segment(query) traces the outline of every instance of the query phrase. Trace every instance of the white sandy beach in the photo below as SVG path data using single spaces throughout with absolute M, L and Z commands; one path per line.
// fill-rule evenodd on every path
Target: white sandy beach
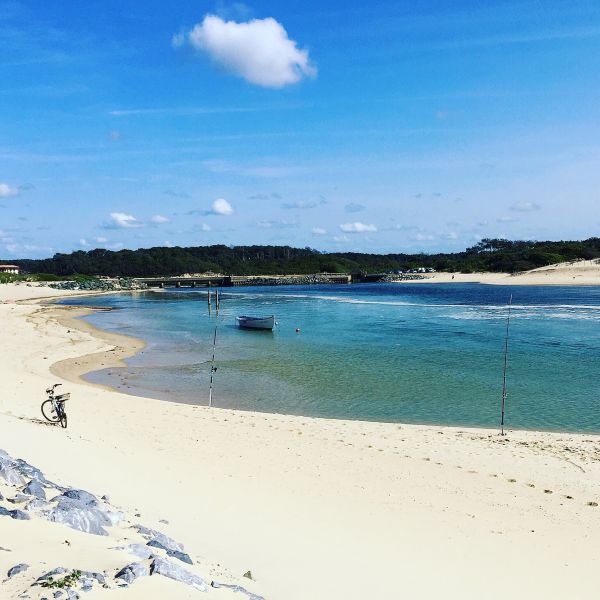
M 426 275 L 423 279 L 406 281 L 401 283 L 480 283 L 492 285 L 556 285 L 560 286 L 571 285 L 600 285 L 600 260 L 581 260 L 572 262 L 551 265 L 516 274 L 500 273 L 452 273 L 442 272 Z
M 69 320 L 70 309 L 14 301 L 61 293 L 42 288 L 0 284 L 0 322 L 3 330 L 0 351 L 0 448 L 41 468 L 49 479 L 109 496 L 122 510 L 183 543 L 205 577 L 243 583 L 242 574 L 250 570 L 256 582 L 245 581 L 252 590 L 270 600 L 395 600 L 401 598 L 506 598 L 583 599 L 597 596 L 600 576 L 600 436 L 520 431 L 501 439 L 497 431 L 330 420 L 212 409 L 129 396 L 78 381 L 78 374 L 110 359 L 117 360 L 140 347 L 134 340 L 103 334 Z M 32 577 L 59 564 L 92 570 L 117 568 L 127 562 L 122 553 L 108 548 L 128 533 L 120 528 L 109 539 L 80 533 L 59 524 L 33 520 L 20 522 L 0 515 L 0 597 L 16 599 L 29 575 L 22 574 L 4 583 L 5 572 L 16 563 L 29 563 Z M 166 578 L 145 577 L 123 590 L 94 589 L 86 598 L 202 598 L 202 593 Z M 45 388 L 60 379 L 73 396 L 68 405 L 69 429 L 44 424 L 39 410 Z M 226 590 L 210 590 L 214 598 L 243 598 Z M 547 283 L 557 283 L 558 275 L 530 275 Z

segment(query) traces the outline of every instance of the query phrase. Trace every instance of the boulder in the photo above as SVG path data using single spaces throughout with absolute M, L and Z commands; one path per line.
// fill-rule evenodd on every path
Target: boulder
M 137 578 L 150 575 L 150 568 L 147 563 L 138 562 L 136 563 L 132 563 L 128 565 L 123 568 L 115 575 L 115 579 L 119 579 L 129 584 L 133 583 Z
M 17 509 L 9 510 L 5 508 L 0 506 L 0 516 L 8 516 L 14 519 L 19 520 L 29 520 L 30 516 L 25 512 L 21 510 Z
M 103 527 L 114 525 L 123 519 L 123 513 L 111 511 L 107 505 L 88 492 L 81 490 L 70 489 L 50 501 L 55 502 L 55 506 L 44 513 L 48 521 L 62 523 L 74 529 L 96 535 L 108 535 Z
M 208 586 L 203 579 L 180 566 L 173 563 L 165 559 L 159 558 L 155 558 L 150 567 L 150 575 L 159 574 L 190 586 L 200 591 L 204 592 L 208 591 Z
M 22 493 L 34 496 L 39 499 L 46 500 L 46 494 L 44 489 L 40 483 L 38 479 L 31 479 L 29 483 L 23 488 Z
M 25 571 L 29 568 L 29 565 L 25 564 L 26 563 L 22 563 L 14 566 L 9 569 L 7 573 L 8 578 L 14 577 L 16 575 Z
M 167 550 L 184 552 L 184 546 L 176 542 L 171 538 L 155 530 L 154 530 L 138 524 L 133 526 L 145 539 L 150 540 L 149 545 Z

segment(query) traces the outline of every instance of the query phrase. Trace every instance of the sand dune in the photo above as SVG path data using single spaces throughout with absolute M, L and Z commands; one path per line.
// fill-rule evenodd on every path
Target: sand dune
M 70 378 L 69 428 L 65 431 L 41 422 L 39 408 L 45 387 L 58 380 L 50 371 L 52 364 L 94 353 L 97 360 L 116 346 L 127 352 L 127 340 L 104 339 L 90 328 L 76 329 L 66 310 L 59 320 L 56 307 L 0 302 L 3 341 L 0 352 L 0 448 L 43 469 L 49 478 L 108 496 L 129 514 L 136 514 L 193 550 L 199 569 L 210 575 L 217 568 L 233 579 L 251 569 L 256 591 L 269 600 L 332 600 L 420 598 L 589 598 L 598 594 L 600 499 L 600 436 L 512 430 L 504 439 L 495 431 L 332 420 L 210 409 L 129 396 L 77 382 L 78 372 L 62 362 L 62 375 Z M 17 562 L 28 562 L 34 570 L 56 558 L 74 568 L 105 560 L 105 550 L 56 524 L 18 523 L 0 515 L 0 567 L 0 577 Z M 149 578 L 121 591 L 98 589 L 89 595 L 117 598 L 192 598 L 199 594 L 168 580 Z M 0 286 L 0 301 L 47 293 L 31 287 L 23 293 L 17 286 Z M 16 587 L 5 587 L 9 598 L 16 597 Z
M 501 273 L 447 273 L 443 272 L 427 275 L 423 280 L 409 281 L 405 283 L 479 283 L 495 285 L 600 285 L 600 260 L 582 261 L 555 264 L 515 274 Z

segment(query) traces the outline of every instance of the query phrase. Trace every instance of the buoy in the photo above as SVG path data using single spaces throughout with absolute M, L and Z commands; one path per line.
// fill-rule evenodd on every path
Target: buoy
M 295 330 L 297 334 L 298 333 L 300 332 L 300 328 L 296 328 Z

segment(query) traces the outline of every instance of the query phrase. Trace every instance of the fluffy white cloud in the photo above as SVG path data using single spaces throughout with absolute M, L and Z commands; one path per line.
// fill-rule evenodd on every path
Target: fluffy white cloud
M 343 231 L 347 233 L 356 233 L 373 232 L 377 232 L 377 227 L 372 224 L 366 224 L 359 222 L 354 222 L 350 223 L 342 224 L 338 227 Z
M 105 243 L 108 241 L 107 238 L 100 236 L 99 237 L 95 237 L 94 240 L 97 243 L 101 243 L 99 244 Z
M 327 230 L 321 227 L 315 227 L 312 229 L 312 233 L 315 235 L 325 235 L 327 234 Z
M 162 224 L 170 222 L 170 219 L 161 215 L 155 215 L 150 219 L 152 223 L 158 224 Z
M 0 198 L 5 198 L 17 196 L 19 193 L 19 189 L 11 186 L 5 183 L 0 183 Z
M 210 232 L 212 229 L 208 224 L 204 223 L 202 223 L 200 227 L 200 229 L 204 232 Z
M 511 206 L 510 208 L 512 211 L 523 212 L 531 212 L 539 210 L 543 207 L 538 204 L 534 202 L 526 201 Z
M 212 214 L 229 216 L 233 214 L 234 210 L 230 203 L 226 199 L 220 198 L 215 200 L 212 204 L 211 209 Z
M 109 216 L 109 226 L 116 228 L 137 228 L 142 226 L 133 215 L 128 214 L 120 212 L 112 212 Z
M 245 22 L 226 21 L 215 15 L 207 14 L 202 21 L 187 33 L 173 36 L 173 45 L 177 47 L 188 43 L 197 50 L 207 53 L 215 63 L 231 73 L 241 76 L 250 83 L 265 87 L 279 88 L 296 83 L 306 76 L 316 76 L 317 70 L 311 64 L 307 50 L 299 49 L 295 41 L 290 39 L 284 27 L 273 18 L 255 19 Z
M 86 247 L 90 246 L 89 242 L 84 238 L 81 238 L 79 241 L 80 246 L 85 247 Z

